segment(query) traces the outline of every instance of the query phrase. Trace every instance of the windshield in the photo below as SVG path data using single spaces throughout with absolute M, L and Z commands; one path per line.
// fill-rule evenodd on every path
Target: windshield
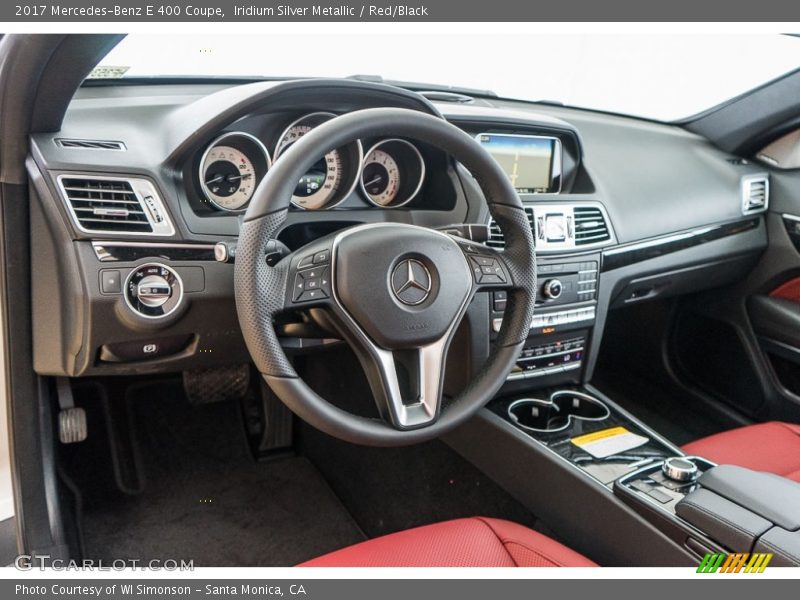
M 800 67 L 800 39 L 792 36 L 766 35 L 487 35 L 385 33 L 378 35 L 186 35 L 130 35 L 108 54 L 91 76 L 95 78 L 122 77 L 264 77 L 268 78 L 378 76 L 385 80 L 489 90 L 503 97 L 534 101 L 545 101 L 666 121 L 676 120 L 694 115 Z

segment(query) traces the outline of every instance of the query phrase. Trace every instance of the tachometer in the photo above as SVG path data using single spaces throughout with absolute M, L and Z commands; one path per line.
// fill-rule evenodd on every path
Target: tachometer
M 397 163 L 391 155 L 381 149 L 375 149 L 367 155 L 362 173 L 362 184 L 366 193 L 373 202 L 381 206 L 387 206 L 394 200 L 399 189 L 400 179 L 400 172 Z
M 227 211 L 239 211 L 244 209 L 251 199 L 256 187 L 269 168 L 269 155 L 266 149 L 258 139 L 248 134 L 240 132 L 232 132 L 222 136 L 210 144 L 200 162 L 200 186 L 207 200 L 215 207 Z
M 292 202 L 299 207 L 310 210 L 330 208 L 338 204 L 350 194 L 356 185 L 362 157 L 362 149 L 359 140 L 342 147 L 331 151 L 317 161 L 299 180 L 292 197 Z M 276 160 L 303 136 L 320 124 L 335 117 L 333 113 L 319 112 L 307 115 L 290 124 L 280 137 L 275 150 Z
M 425 163 L 418 149 L 408 141 L 401 139 L 386 139 L 375 144 L 366 155 L 361 175 L 361 187 L 368 200 L 381 207 L 398 207 L 407 204 L 417 195 L 423 184 L 425 172 Z

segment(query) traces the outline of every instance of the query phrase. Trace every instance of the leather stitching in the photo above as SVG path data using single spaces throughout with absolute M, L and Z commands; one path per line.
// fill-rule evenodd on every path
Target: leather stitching
M 505 546 L 508 544 L 515 544 L 522 547 L 535 554 L 545 559 L 550 562 L 555 566 L 561 567 L 564 566 L 562 562 L 554 559 L 540 550 L 531 548 L 531 547 L 517 539 L 501 537 L 495 529 L 484 518 L 478 517 L 474 517 L 479 521 L 485 524 L 493 534 L 501 543 L 515 565 L 520 566 Z
M 728 525 L 740 533 L 745 534 L 751 537 L 755 537 L 756 533 L 745 529 L 733 522 L 689 500 L 685 499 L 681 503 L 694 508 L 700 512 L 718 521 L 720 521 Z
M 522 567 L 522 565 L 518 564 L 512 553 L 508 550 L 508 546 L 515 545 L 520 547 L 526 550 L 548 562 L 555 567 L 563 567 L 564 565 L 548 556 L 539 550 L 536 550 L 524 544 L 514 540 L 501 540 L 505 549 L 517 567 Z
M 768 541 L 759 538 L 759 543 L 775 553 L 787 559 L 800 567 L 800 557 L 793 554 L 789 554 L 786 549 L 777 547 L 773 544 Z

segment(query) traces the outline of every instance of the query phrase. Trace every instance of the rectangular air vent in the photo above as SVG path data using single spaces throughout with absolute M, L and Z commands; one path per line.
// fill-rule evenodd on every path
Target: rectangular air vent
M 525 209 L 533 232 L 536 245 L 538 251 L 567 251 L 582 247 L 603 246 L 613 241 L 613 236 L 604 211 L 599 204 L 564 204 L 536 203 L 526 205 Z M 491 217 L 489 223 L 489 238 L 486 244 L 491 247 L 501 249 L 505 246 L 503 233 Z
M 153 185 L 145 179 L 97 176 L 60 175 L 58 181 L 61 191 L 76 224 L 80 230 L 89 233 L 114 233 L 156 235 L 171 235 L 174 231 L 163 205 Z
M 64 148 L 85 149 L 110 150 L 125 151 L 126 147 L 124 143 L 119 141 L 96 140 L 59 138 L 55 140 L 57 145 Z
M 768 208 L 769 196 L 769 180 L 767 174 L 758 174 L 742 177 L 741 182 L 742 204 L 742 211 L 745 215 L 764 211 Z
M 601 210 L 595 207 L 574 207 L 575 246 L 580 246 L 608 241 L 611 238 L 607 223 Z
M 503 249 L 505 245 L 504 236 L 500 228 L 494 220 L 495 219 L 490 218 L 489 225 L 489 239 L 487 240 L 486 245 L 497 249 Z M 526 205 L 525 209 L 532 231 L 534 230 L 534 212 L 532 207 Z

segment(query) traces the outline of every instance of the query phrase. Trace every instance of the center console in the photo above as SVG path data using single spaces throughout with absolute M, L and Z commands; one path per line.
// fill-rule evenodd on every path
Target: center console
M 591 349 L 599 346 L 593 336 L 602 329 L 607 307 L 597 305 L 602 258 L 597 246 L 581 242 L 580 233 L 585 222 L 596 228 L 605 219 L 601 208 L 577 205 L 538 203 L 526 206 L 537 246 L 537 303 L 528 336 L 518 360 L 496 398 L 477 417 L 447 438 L 447 443 L 488 474 L 576 548 L 610 566 L 697 565 L 710 556 L 756 556 L 753 563 L 732 568 L 760 568 L 767 565 L 800 565 L 800 484 L 772 475 L 717 465 L 701 457 L 689 456 L 590 384 Z M 493 337 L 500 331 L 507 300 L 503 292 L 494 292 L 490 302 L 490 327 Z M 489 245 L 498 245 L 497 232 L 491 222 Z
M 612 401 L 588 386 L 561 386 L 522 394 L 509 394 L 496 399 L 488 406 L 494 424 L 506 429 L 506 435 L 527 440 L 517 446 L 528 459 L 526 471 L 538 473 L 545 488 L 539 492 L 557 504 L 539 510 L 538 515 L 551 510 L 560 516 L 563 507 L 576 506 L 591 513 L 585 526 L 597 528 L 600 524 L 591 520 L 613 519 L 621 504 L 627 507 L 625 520 L 616 524 L 626 528 L 638 521 L 646 523 L 653 530 L 648 539 L 654 542 L 657 536 L 679 548 L 696 565 L 711 555 L 739 556 L 737 564 L 717 564 L 714 568 L 737 569 L 757 569 L 768 566 L 800 566 L 800 484 L 786 478 L 728 465 L 719 466 L 701 457 L 686 456 L 676 447 Z M 547 483 L 557 481 L 566 489 L 555 489 Z
M 583 359 L 596 318 L 596 299 L 600 258 L 599 253 L 570 258 L 539 258 L 537 264 L 538 285 L 536 311 L 532 321 L 529 336 L 517 362 L 508 377 L 508 382 L 518 389 L 534 384 L 538 387 L 550 386 L 558 383 L 579 382 L 584 364 Z M 493 336 L 500 330 L 506 303 L 505 292 L 494 292 L 491 305 L 491 321 Z

